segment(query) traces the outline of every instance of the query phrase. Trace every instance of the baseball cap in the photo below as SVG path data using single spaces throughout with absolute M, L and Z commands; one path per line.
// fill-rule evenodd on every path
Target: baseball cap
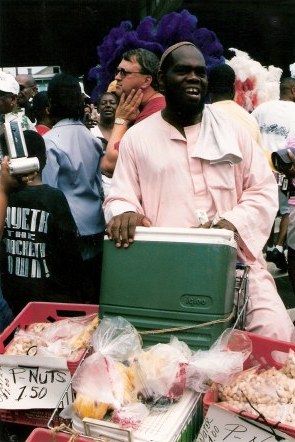
M 11 93 L 15 95 L 18 95 L 19 91 L 19 85 L 18 83 L 12 75 L 4 72 L 2 71 L 0 71 L 0 91 L 5 92 Z

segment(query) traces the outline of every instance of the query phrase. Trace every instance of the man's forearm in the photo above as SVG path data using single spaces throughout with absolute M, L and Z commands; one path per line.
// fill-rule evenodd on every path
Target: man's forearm
M 4 228 L 5 223 L 7 206 L 8 202 L 8 198 L 7 194 L 1 185 L 0 183 L 0 238 L 1 240 Z
M 106 173 L 113 174 L 118 156 L 118 146 L 123 136 L 126 132 L 128 128 L 127 122 L 123 124 L 115 124 L 113 128 L 111 136 L 106 147 L 105 154 L 101 161 L 101 171 Z

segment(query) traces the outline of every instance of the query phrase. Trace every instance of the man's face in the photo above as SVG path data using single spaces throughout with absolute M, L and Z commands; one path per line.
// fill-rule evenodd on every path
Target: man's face
M 17 100 L 19 106 L 23 106 L 27 101 L 35 95 L 37 91 L 37 87 L 29 81 L 26 77 L 18 76 L 17 75 L 16 79 L 20 87 L 20 89 Z
M 161 73 L 159 79 L 160 85 L 163 89 L 167 104 L 173 112 L 179 112 L 184 115 L 196 115 L 202 112 L 204 106 L 208 83 L 205 62 L 203 55 L 197 49 L 192 46 L 184 46 L 177 49 L 172 52 L 170 66 L 166 73 Z
M 146 74 L 141 74 L 142 68 L 137 61 L 133 60 L 134 61 L 128 61 L 123 59 L 120 63 L 117 68 L 115 79 L 117 80 L 116 90 L 116 94 L 120 97 L 123 92 L 128 96 L 132 89 L 138 90 L 143 84 L 146 78 Z
M 0 91 L 0 114 L 6 114 L 13 111 L 16 104 L 16 96 L 10 93 Z

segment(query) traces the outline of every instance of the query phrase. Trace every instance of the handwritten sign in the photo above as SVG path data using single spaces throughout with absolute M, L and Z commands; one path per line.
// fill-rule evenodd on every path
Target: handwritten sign
M 233 413 L 215 405 L 211 405 L 209 408 L 199 433 L 195 442 L 259 442 L 294 441 L 294 439 L 286 434 L 275 429 L 275 435 L 271 432 L 270 428 L 257 422 L 252 421 L 243 418 L 237 414 Z
M 66 358 L 39 357 L 35 357 L 8 355 L 2 355 L 0 358 L 0 409 L 20 409 L 43 408 L 55 408 L 66 387 L 70 381 L 71 376 L 67 366 Z

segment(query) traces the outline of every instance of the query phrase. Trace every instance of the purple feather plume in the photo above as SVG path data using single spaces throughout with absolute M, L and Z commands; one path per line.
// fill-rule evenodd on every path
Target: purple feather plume
M 88 74 L 89 78 L 97 80 L 97 86 L 92 93 L 92 100 L 95 102 L 99 94 L 103 93 L 114 78 L 115 69 L 121 60 L 122 54 L 129 49 L 140 48 L 148 49 L 160 57 L 165 50 L 170 46 L 181 41 L 189 41 L 195 44 L 203 53 L 208 69 L 214 66 L 225 62 L 223 55 L 223 47 L 221 43 L 214 32 L 204 28 L 198 28 L 198 21 L 197 17 L 191 14 L 187 10 L 183 10 L 179 13 L 173 12 L 165 15 L 158 21 L 150 16 L 143 18 L 135 30 L 130 21 L 122 21 L 119 26 L 112 29 L 97 48 L 97 52 L 99 60 L 98 66 L 91 68 Z

